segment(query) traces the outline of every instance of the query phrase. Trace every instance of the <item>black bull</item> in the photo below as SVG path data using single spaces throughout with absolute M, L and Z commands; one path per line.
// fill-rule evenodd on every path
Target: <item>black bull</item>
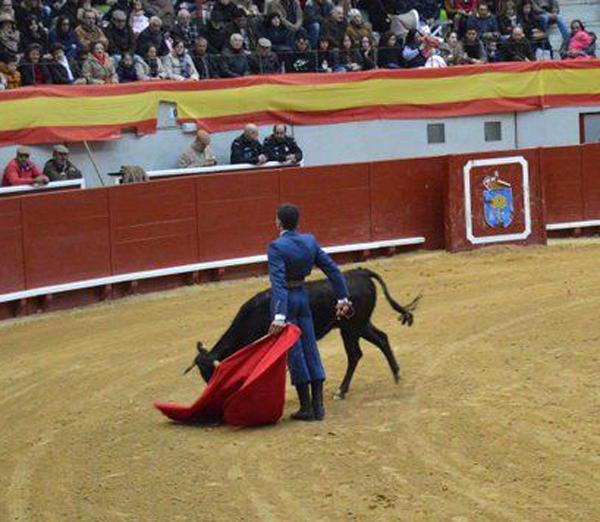
M 400 314 L 399 320 L 410 327 L 413 322 L 413 313 L 421 296 L 416 298 L 408 305 L 403 307 L 392 298 L 383 279 L 376 273 L 367 269 L 360 268 L 344 272 L 354 309 L 354 314 L 349 318 L 336 320 L 335 310 L 336 300 L 332 287 L 326 279 L 307 283 L 306 287 L 309 293 L 310 303 L 317 339 L 321 339 L 336 327 L 340 329 L 347 357 L 347 368 L 344 378 L 336 395 L 343 399 L 349 388 L 352 376 L 363 353 L 358 341 L 362 338 L 378 347 L 386 358 L 395 381 L 400 380 L 400 369 L 389 343 L 387 334 L 373 325 L 371 319 L 376 303 L 376 288 L 373 280 L 378 281 L 388 302 L 394 310 Z M 257 294 L 246 302 L 240 309 L 229 328 L 210 352 L 205 349 L 200 341 L 197 346 L 198 353 L 193 364 L 184 372 L 186 373 L 196 365 L 206 383 L 211 377 L 217 364 L 243 347 L 266 335 L 271 322 L 270 304 L 271 292 L 267 290 Z

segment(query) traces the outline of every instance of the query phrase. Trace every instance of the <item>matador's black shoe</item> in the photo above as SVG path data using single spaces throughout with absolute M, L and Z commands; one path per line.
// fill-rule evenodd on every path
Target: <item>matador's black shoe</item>
M 323 381 L 311 381 L 312 399 L 312 407 L 314 419 L 318 421 L 322 421 L 325 416 L 325 411 L 323 401 Z
M 309 384 L 308 383 L 300 385 L 297 385 L 296 388 L 300 404 L 300 409 L 296 412 L 291 415 L 291 419 L 295 420 L 306 421 L 314 421 L 314 416 L 310 396 Z

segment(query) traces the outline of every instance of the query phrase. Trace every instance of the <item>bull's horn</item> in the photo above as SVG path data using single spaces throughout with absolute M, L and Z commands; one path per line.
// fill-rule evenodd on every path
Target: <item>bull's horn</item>
M 194 361 L 189 367 L 184 370 L 182 375 L 186 375 L 188 373 L 196 366 L 195 361 Z
M 220 361 L 219 361 L 215 359 L 216 360 L 211 361 L 213 362 L 213 366 L 216 368 L 220 365 Z

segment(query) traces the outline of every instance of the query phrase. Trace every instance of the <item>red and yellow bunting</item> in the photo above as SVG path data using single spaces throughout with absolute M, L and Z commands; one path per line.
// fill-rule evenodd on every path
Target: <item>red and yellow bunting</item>
M 393 71 L 384 70 L 336 75 L 307 74 L 255 77 L 233 80 L 214 80 L 199 82 L 159 82 L 101 86 L 48 86 L 0 92 L 0 145 L 62 141 L 103 140 L 118 138 L 122 129 L 136 128 L 139 133 L 155 132 L 159 103 L 164 102 L 176 104 L 178 117 L 183 121 L 194 121 L 211 132 L 238 128 L 251 121 L 261 124 L 280 122 L 303 125 L 312 125 L 364 120 L 469 116 L 478 114 L 529 111 L 552 107 L 600 104 L 600 61 L 580 61 L 527 63 Z

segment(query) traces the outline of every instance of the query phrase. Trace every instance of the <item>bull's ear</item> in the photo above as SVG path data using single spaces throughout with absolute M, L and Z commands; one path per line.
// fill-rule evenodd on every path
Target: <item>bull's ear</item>
M 204 347 L 202 342 L 198 340 L 197 345 L 197 350 L 199 354 L 207 354 L 208 352 Z

